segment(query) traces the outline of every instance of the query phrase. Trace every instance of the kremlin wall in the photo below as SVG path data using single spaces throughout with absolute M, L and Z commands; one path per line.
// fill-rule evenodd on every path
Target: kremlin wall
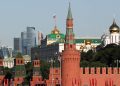
M 49 79 L 47 80 L 43 80 L 40 71 L 40 60 L 37 58 L 34 59 L 32 63 L 33 63 L 33 75 L 29 85 L 25 85 L 24 83 L 24 79 L 26 74 L 25 69 L 23 58 L 21 56 L 17 56 L 15 62 L 16 60 L 15 69 L 15 74 L 14 79 L 8 80 L 3 77 L 5 77 L 2 67 L 3 69 L 2 59 L 0 59 L 0 86 L 120 86 L 120 68 L 104 67 L 88 68 L 90 67 L 84 68 L 80 67 L 80 53 L 77 49 L 76 51 L 74 36 L 73 27 L 73 21 L 71 9 L 70 5 L 69 4 L 68 14 L 66 22 L 66 36 L 65 40 L 64 49 L 61 56 L 61 68 L 50 68 Z

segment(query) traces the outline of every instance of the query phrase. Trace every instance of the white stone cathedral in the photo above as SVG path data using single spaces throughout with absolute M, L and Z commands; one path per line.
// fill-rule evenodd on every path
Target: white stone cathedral
M 119 45 L 120 43 L 120 29 L 118 25 L 116 23 L 114 18 L 113 24 L 110 26 L 109 30 L 109 34 L 106 34 L 102 35 L 102 37 L 101 38 L 104 45 L 105 46 L 108 44 L 114 44 L 112 43 Z

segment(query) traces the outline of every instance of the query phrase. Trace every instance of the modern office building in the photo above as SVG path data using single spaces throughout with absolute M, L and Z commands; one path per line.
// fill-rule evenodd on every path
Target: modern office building
M 21 42 L 22 54 L 25 55 L 27 54 L 27 33 L 25 32 L 21 32 Z
M 14 53 L 19 52 L 21 52 L 23 56 L 24 55 L 31 55 L 31 48 L 36 46 L 36 38 L 35 27 L 27 27 L 26 30 L 27 31 L 21 32 L 21 38 L 14 38 Z
M 11 53 L 10 51 L 9 53 L 9 49 L 6 47 L 1 47 L 0 50 L 0 57 L 4 58 L 2 59 L 9 58 Z
M 31 55 L 31 48 L 36 46 L 36 40 L 35 27 L 27 27 L 27 33 L 26 31 L 27 35 L 27 54 L 30 55 Z
M 11 58 L 13 55 L 13 49 L 12 48 L 8 48 L 9 54 Z
M 21 52 L 21 39 L 19 38 L 14 38 L 14 51 L 15 53 L 20 52 Z
M 38 31 L 38 46 L 42 45 L 41 44 L 42 39 L 43 41 L 43 34 L 42 33 Z

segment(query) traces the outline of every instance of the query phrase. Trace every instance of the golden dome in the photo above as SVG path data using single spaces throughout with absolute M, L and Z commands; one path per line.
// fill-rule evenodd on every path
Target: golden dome
M 115 32 L 119 33 L 120 29 L 119 31 L 119 27 L 116 23 L 115 20 L 114 20 L 112 25 L 111 25 L 109 29 L 110 33 L 114 33 Z
M 56 25 L 53 30 L 50 32 L 53 34 L 59 34 L 60 32 L 57 27 Z
M 85 44 L 87 45 L 91 45 L 91 41 L 89 40 L 85 40 Z

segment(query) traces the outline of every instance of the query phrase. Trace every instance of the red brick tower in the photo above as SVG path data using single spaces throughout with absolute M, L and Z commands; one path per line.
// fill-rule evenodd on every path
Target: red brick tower
M 33 76 L 31 82 L 31 86 L 38 86 L 43 84 L 42 78 L 40 70 L 40 60 L 37 58 L 36 57 L 33 61 Z
M 3 86 L 4 76 L 5 78 L 4 71 L 3 64 L 3 60 L 1 56 L 0 59 L 0 86 Z
M 21 54 L 19 52 L 16 57 L 15 63 L 15 67 L 14 71 L 15 69 L 14 81 L 14 85 L 16 86 L 21 85 L 19 86 L 23 85 L 24 79 L 26 75 L 25 65 L 24 64 L 24 60 Z
M 61 75 L 62 79 L 62 86 L 80 86 L 80 77 L 79 79 L 80 75 L 79 77 L 80 72 L 79 74 L 80 68 L 80 55 L 79 51 L 76 50 L 75 42 L 74 38 L 73 27 L 73 21 L 71 9 L 70 5 L 69 3 L 68 16 L 67 14 L 66 27 L 66 36 L 65 43 L 64 47 L 65 47 L 64 51 L 63 51 L 61 60 L 62 62 L 62 77 Z

